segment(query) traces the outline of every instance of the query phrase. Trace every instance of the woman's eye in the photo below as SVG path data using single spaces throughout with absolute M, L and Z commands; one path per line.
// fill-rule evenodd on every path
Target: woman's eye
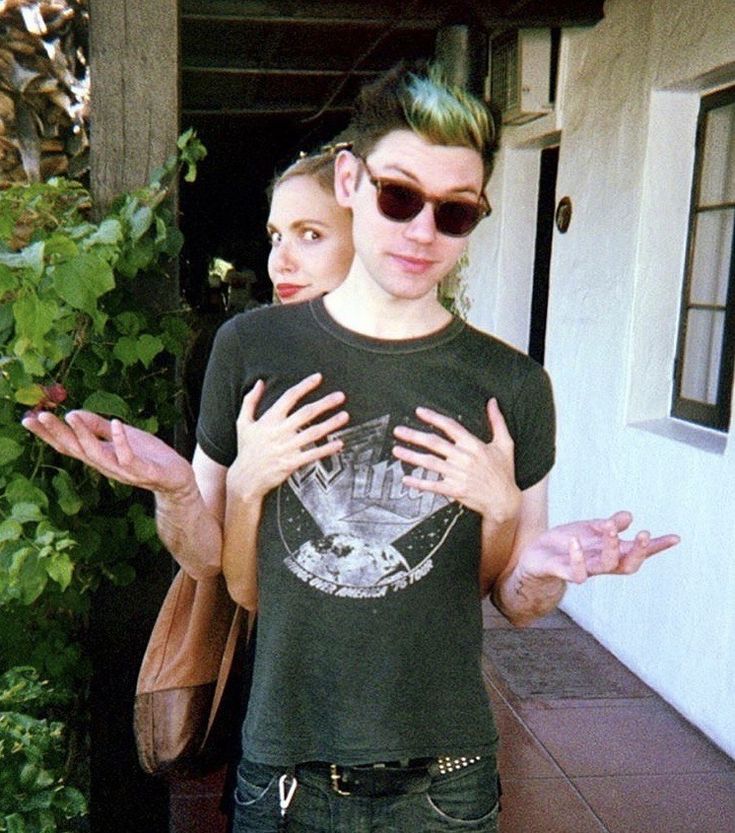
M 303 233 L 303 239 L 311 241 L 320 239 L 321 235 L 316 230 L 312 229 L 306 229 Z
M 268 232 L 268 238 L 271 246 L 275 246 L 279 244 L 282 238 L 280 232 Z

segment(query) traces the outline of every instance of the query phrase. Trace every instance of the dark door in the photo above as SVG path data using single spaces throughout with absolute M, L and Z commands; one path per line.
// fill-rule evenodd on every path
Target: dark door
M 549 278 L 553 236 L 556 186 L 559 154 L 559 146 L 542 149 L 541 158 L 537 212 L 534 269 L 528 352 L 531 357 L 543 364 L 544 360 L 547 313 L 549 290 Z

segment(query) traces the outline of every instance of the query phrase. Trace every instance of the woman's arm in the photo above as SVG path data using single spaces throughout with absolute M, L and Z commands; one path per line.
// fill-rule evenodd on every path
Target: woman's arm
M 222 553 L 223 571 L 231 597 L 244 608 L 254 611 L 258 602 L 257 573 L 257 539 L 263 501 L 268 492 L 280 485 L 297 469 L 338 452 L 342 447 L 342 440 L 336 439 L 316 445 L 348 422 L 348 412 L 341 411 L 318 422 L 321 418 L 344 402 L 344 394 L 338 391 L 328 394 L 315 402 L 298 407 L 300 401 L 322 383 L 321 374 L 313 374 L 288 390 L 256 420 L 256 411 L 265 388 L 263 381 L 258 381 L 244 398 L 237 422 L 238 454 L 227 472 Z

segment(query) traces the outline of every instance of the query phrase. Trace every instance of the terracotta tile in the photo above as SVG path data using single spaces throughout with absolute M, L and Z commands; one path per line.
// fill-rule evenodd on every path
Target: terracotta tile
M 519 702 L 514 693 L 496 667 L 483 655 L 482 662 L 482 670 L 487 689 L 491 697 L 499 697 L 505 702 Z
M 507 705 L 499 704 L 494 707 L 495 721 L 500 735 L 499 766 L 502 778 L 560 778 L 563 774 L 553 760 Z
M 575 779 L 574 783 L 586 800 L 612 833 L 657 833 L 662 830 L 668 833 L 731 833 L 735 827 L 735 773 L 648 776 L 625 776 Z
M 657 700 L 648 705 L 631 708 L 602 708 L 531 710 L 524 712 L 524 722 L 568 776 L 619 775 L 706 772 L 735 772 L 735 763 L 711 743 L 672 709 Z
M 608 833 L 574 788 L 563 778 L 539 779 L 519 779 L 503 778 L 502 811 L 500 815 L 500 833 Z

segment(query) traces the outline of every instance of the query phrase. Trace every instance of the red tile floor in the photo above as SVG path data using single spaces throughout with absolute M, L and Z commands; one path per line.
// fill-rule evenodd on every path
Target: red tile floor
M 488 604 L 485 609 L 485 645 L 483 669 L 501 739 L 500 765 L 504 791 L 500 833 L 735 833 L 735 763 L 686 721 L 565 614 L 557 612 L 524 630 L 514 629 Z M 223 833 L 224 820 L 217 810 L 220 787 L 219 774 L 200 782 L 191 782 L 172 788 L 170 833 Z
M 735 762 L 709 741 L 563 613 L 557 612 L 525 630 L 513 629 L 489 604 L 485 611 L 485 652 L 483 668 L 501 738 L 500 765 L 504 791 L 500 833 L 735 833 Z M 553 674 L 543 661 L 554 662 L 559 644 L 568 656 L 560 674 Z M 514 664 L 537 665 L 538 676 L 513 673 Z M 494 641 L 498 640 L 505 646 L 497 663 Z M 556 677 L 546 684 L 544 673 Z

